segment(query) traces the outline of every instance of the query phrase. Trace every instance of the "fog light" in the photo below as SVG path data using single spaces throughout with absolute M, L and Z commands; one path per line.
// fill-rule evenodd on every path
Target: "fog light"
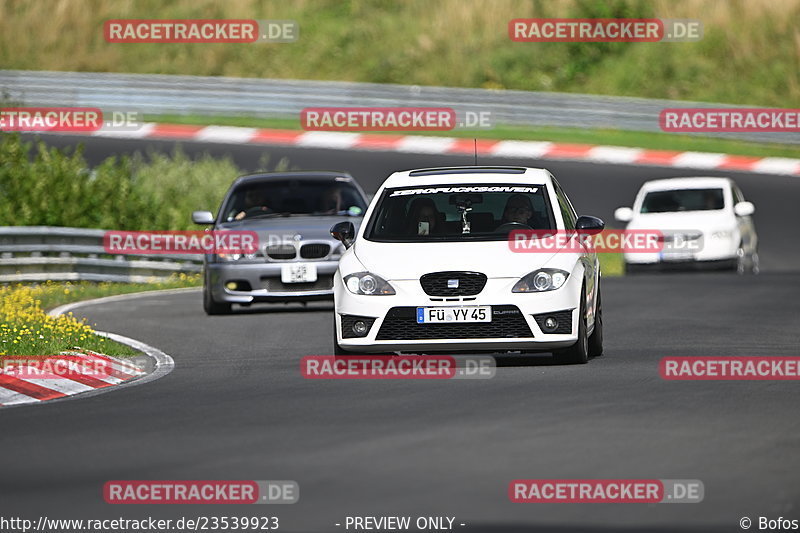
M 547 331 L 554 331 L 558 326 L 558 321 L 553 317 L 547 317 L 544 322 L 544 329 Z
M 358 320 L 353 323 L 352 330 L 357 336 L 361 336 L 365 335 L 368 329 L 367 325 L 364 321 Z
M 235 282 L 227 282 L 226 284 L 226 288 L 229 290 L 236 290 L 237 288 L 237 283 Z

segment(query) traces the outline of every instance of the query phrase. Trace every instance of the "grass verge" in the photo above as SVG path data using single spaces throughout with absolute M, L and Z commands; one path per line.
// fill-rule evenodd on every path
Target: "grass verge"
M 68 303 L 106 296 L 151 290 L 198 286 L 201 282 L 200 276 L 181 274 L 165 282 L 146 284 L 125 284 L 76 282 L 57 283 L 51 282 L 35 285 L 9 285 L 0 287 L 0 356 L 30 356 L 55 355 L 62 351 L 78 347 L 114 356 L 133 356 L 139 353 L 129 347 L 98 336 L 92 326 L 86 323 L 85 319 L 78 319 L 70 313 L 56 317 L 47 316 L 46 310 Z
M 800 106 L 800 49 L 797 32 L 800 4 L 795 0 L 454 0 L 393 2 L 385 0 L 324 0 L 285 2 L 262 0 L 159 0 L 70 2 L 63 1 L 0 1 L 0 63 L 7 69 L 62 70 L 357 81 L 459 87 L 473 87 L 636 96 L 793 108 Z M 103 23 L 110 19 L 155 19 L 251 19 L 296 20 L 299 26 L 299 40 L 283 44 L 108 43 L 103 36 Z M 509 20 L 531 18 L 636 18 L 697 19 L 703 23 L 703 38 L 695 42 L 528 43 L 514 42 L 508 34 Z
M 602 275 L 605 277 L 614 277 L 623 276 L 625 273 L 625 267 L 624 258 L 622 253 L 599 253 L 598 255 L 600 262 Z

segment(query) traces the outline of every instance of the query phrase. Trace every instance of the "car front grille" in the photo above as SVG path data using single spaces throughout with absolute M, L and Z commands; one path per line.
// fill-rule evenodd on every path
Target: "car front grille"
M 470 296 L 479 294 L 485 286 L 487 281 L 487 277 L 484 273 L 456 271 L 445 271 L 426 274 L 420 277 L 420 283 L 425 293 L 430 296 L 440 296 L 444 297 L 461 296 Z
M 502 338 L 532 338 L 533 335 L 523 315 L 516 306 L 506 305 L 492 306 L 492 322 L 417 324 L 416 319 L 416 307 L 395 307 L 390 309 L 385 318 L 376 337 L 377 340 L 410 340 L 443 339 Z
M 263 287 L 270 292 L 300 292 L 326 290 L 332 289 L 333 283 L 333 275 L 320 275 L 316 281 L 305 283 L 283 283 L 279 277 L 268 277 L 262 278 Z
M 274 260 L 290 260 L 296 258 L 296 250 L 294 246 L 287 244 L 283 245 L 269 245 L 265 247 L 265 255 Z
M 307 244 L 303 244 L 300 249 L 300 256 L 304 259 L 318 259 L 325 258 L 330 252 L 331 245 L 324 243 L 311 243 Z

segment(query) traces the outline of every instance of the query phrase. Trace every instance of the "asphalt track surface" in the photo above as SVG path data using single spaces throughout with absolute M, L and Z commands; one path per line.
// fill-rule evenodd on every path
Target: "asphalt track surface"
M 456 516 L 457 531 L 738 531 L 741 516 L 800 519 L 800 422 L 796 382 L 671 382 L 660 379 L 657 365 L 662 356 L 743 355 L 800 355 L 800 257 L 788 221 L 800 196 L 800 179 L 731 173 L 755 205 L 764 274 L 757 276 L 711 273 L 647 274 L 603 281 L 606 354 L 582 366 L 555 366 L 547 356 L 501 358 L 496 377 L 490 380 L 446 381 L 311 381 L 300 377 L 301 356 L 331 354 L 331 304 L 253 307 L 225 317 L 205 317 L 199 292 L 146 296 L 79 309 L 99 328 L 135 338 L 172 354 L 177 366 L 170 375 L 151 383 L 93 397 L 0 411 L 0 516 L 67 518 L 277 515 L 286 531 L 342 531 L 345 516 Z M 291 479 L 300 483 L 300 502 L 287 506 L 109 506 L 102 501 L 102 483 L 117 479 Z M 705 500 L 698 504 L 511 504 L 506 496 L 509 481 L 520 478 L 700 479 L 705 483 Z M 285 155 L 299 168 L 333 168 L 350 171 L 371 192 L 391 170 L 469 162 L 460 157 L 186 144 L 186 151 L 207 150 L 216 155 L 230 154 L 242 168 L 252 169 L 267 150 L 274 161 Z M 567 162 L 488 160 L 481 163 L 542 165 L 554 171 L 581 212 L 609 218 L 615 206 L 629 204 L 641 181 L 655 177 L 717 173 Z M 170 149 L 171 143 L 86 139 L 89 160 L 138 149 Z M 48 137 L 53 144 L 74 143 L 68 137 Z

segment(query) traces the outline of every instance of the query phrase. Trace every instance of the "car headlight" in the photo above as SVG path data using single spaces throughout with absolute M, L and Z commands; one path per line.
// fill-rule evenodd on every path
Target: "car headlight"
M 721 239 L 726 239 L 731 237 L 733 233 L 731 230 L 719 230 L 721 231 L 716 231 L 711 234 L 712 238 Z
M 361 295 L 392 295 L 396 294 L 392 286 L 385 280 L 377 275 L 366 272 L 359 272 L 344 277 L 344 284 L 351 293 Z
M 232 262 L 240 260 L 242 258 L 242 254 L 234 253 L 235 254 L 225 253 L 219 253 L 218 252 L 217 257 L 223 261 L 230 261 Z
M 540 269 L 530 273 L 523 277 L 516 283 L 512 289 L 512 293 L 546 292 L 557 289 L 564 285 L 570 273 L 557 269 Z

